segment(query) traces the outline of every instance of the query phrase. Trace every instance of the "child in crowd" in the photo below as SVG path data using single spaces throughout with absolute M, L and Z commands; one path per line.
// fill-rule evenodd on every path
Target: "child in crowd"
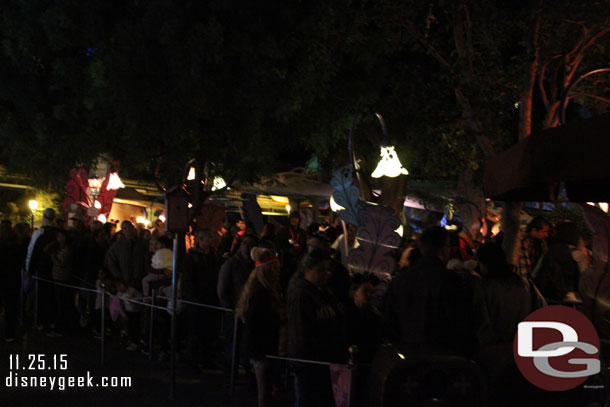
M 108 279 L 110 274 L 109 271 L 104 268 L 98 269 L 97 279 L 95 283 L 96 291 L 96 295 L 93 315 L 92 317 L 93 323 L 93 327 L 92 329 L 95 336 L 99 335 L 101 327 L 101 311 L 103 302 L 104 288 L 107 290 L 110 285 Z M 108 298 L 106 298 L 106 304 L 108 304 Z M 108 309 L 108 305 L 106 305 L 106 309 Z M 106 311 L 103 312 L 106 314 Z
M 155 238 L 156 244 L 155 246 L 151 240 L 151 252 L 154 248 L 154 253 L 151 259 L 151 267 L 148 274 L 142 279 L 143 295 L 147 298 L 150 294 L 150 284 L 156 281 L 168 278 L 171 274 L 171 270 L 173 269 L 173 251 L 168 247 L 171 247 L 171 239 L 164 237 L 158 239 Z
M 140 315 L 141 305 L 133 301 L 140 301 L 142 297 L 141 293 L 132 287 L 128 287 L 122 279 L 116 279 L 114 282 L 114 288 L 116 291 L 116 296 L 121 299 L 119 312 L 123 334 L 123 329 L 128 337 L 128 342 L 126 348 L 129 351 L 133 351 L 137 350 L 140 337 Z

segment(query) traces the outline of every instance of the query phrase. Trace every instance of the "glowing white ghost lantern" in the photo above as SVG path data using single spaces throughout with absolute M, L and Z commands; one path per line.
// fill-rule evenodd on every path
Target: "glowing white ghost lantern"
M 194 180 L 195 178 L 195 169 L 194 167 L 190 167 L 189 172 L 187 178 L 187 180 Z
M 121 188 L 125 188 L 125 186 L 116 172 L 114 172 L 110 174 L 109 179 L 107 186 L 107 190 L 117 190 Z
M 222 177 L 216 176 L 213 181 L 213 185 L 211 189 L 213 191 L 219 190 L 225 187 L 226 187 L 226 183 L 224 179 Z
M 381 147 L 380 154 L 381 158 L 375 170 L 371 175 L 374 178 L 379 178 L 383 176 L 387 176 L 392 178 L 396 177 L 400 175 L 408 175 L 408 171 L 403 167 L 395 151 L 395 147 L 392 146 Z

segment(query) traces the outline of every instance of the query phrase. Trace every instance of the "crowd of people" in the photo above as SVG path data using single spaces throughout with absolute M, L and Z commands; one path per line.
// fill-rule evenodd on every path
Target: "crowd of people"
M 315 223 L 304 229 L 298 211 L 290 213 L 288 225 L 278 230 L 269 222 L 258 236 L 252 225 L 240 220 L 234 224 L 225 223 L 219 232 L 201 228 L 193 233 L 193 244 L 184 256 L 178 281 L 178 299 L 185 301 L 174 310 L 171 306 L 173 263 L 172 239 L 159 230 L 143 231 L 129 221 L 123 221 L 117 233 L 113 224 L 92 223 L 88 228 L 78 216 L 69 220 L 66 228 L 57 228 L 55 211 L 47 208 L 43 213 L 43 225 L 32 233 L 20 223 L 14 227 L 7 223 L 0 224 L 0 251 L 4 259 L 1 291 L 5 312 L 5 341 L 14 341 L 21 268 L 25 269 L 24 288 L 31 290 L 33 277 L 40 278 L 38 292 L 38 329 L 44 329 L 49 337 L 68 335 L 80 325 L 99 332 L 103 291 L 112 294 L 103 313 L 114 324 L 127 350 L 145 349 L 149 313 L 143 312 L 155 290 L 157 301 L 168 308 L 159 318 L 166 327 L 171 313 L 177 314 L 181 323 L 182 352 L 195 370 L 214 363 L 224 340 L 227 373 L 230 361 L 251 367 L 256 377 L 259 407 L 272 405 L 286 380 L 283 362 L 266 357 L 273 354 L 291 358 L 298 406 L 333 406 L 334 402 L 329 367 L 311 362 L 346 363 L 350 346 L 357 346 L 359 362 L 370 363 L 380 345 L 386 341 L 417 352 L 448 353 L 474 359 L 490 347 L 512 343 L 520 320 L 547 303 L 580 302 L 578 279 L 592 265 L 591 254 L 577 226 L 569 221 L 553 225 L 540 216 L 531 220 L 518 246 L 518 262 L 509 260 L 497 242 L 476 242 L 462 230 L 449 231 L 441 226 L 430 227 L 395 251 L 397 267 L 385 282 L 371 273 L 350 273 L 343 239 L 348 239 L 348 247 L 356 247 L 355 230 L 348 228 L 348 236 L 344 238 L 341 229 Z M 156 329 L 161 352 L 167 351 L 169 329 Z M 230 360 L 234 338 L 238 346 L 239 360 Z M 382 299 L 373 295 L 382 282 L 387 288 Z M 93 291 L 79 291 L 67 286 L 91 287 Z M 220 307 L 230 311 L 202 307 L 196 304 Z

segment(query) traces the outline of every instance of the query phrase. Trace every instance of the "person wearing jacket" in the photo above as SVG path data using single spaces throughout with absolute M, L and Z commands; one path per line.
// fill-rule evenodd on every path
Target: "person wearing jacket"
M 220 305 L 216 291 L 221 260 L 211 244 L 214 235 L 210 230 L 200 229 L 195 234 L 195 245 L 184 258 L 184 265 L 182 273 L 182 298 L 187 301 L 202 304 L 216 306 Z M 200 364 L 211 364 L 214 358 L 215 344 L 220 332 L 221 315 L 217 310 L 190 304 L 186 304 L 185 313 L 187 335 L 187 351 L 191 365 L 196 368 Z
M 249 235 L 245 235 L 241 240 L 240 247 L 236 254 L 231 257 L 222 264 L 218 277 L 217 292 L 221 307 L 231 309 L 235 309 L 245 285 L 253 268 L 254 264 L 250 257 L 250 252 L 252 248 L 256 246 L 257 241 L 256 237 Z M 235 336 L 237 344 L 237 349 L 240 349 L 241 327 L 239 323 L 235 324 L 235 317 L 233 312 L 225 312 L 223 320 L 223 326 L 226 346 L 225 349 L 225 360 L 227 364 L 226 373 L 231 371 L 231 359 L 233 341 Z M 233 363 L 238 363 L 238 360 L 233 360 Z M 234 359 L 242 359 L 238 357 Z
M 276 253 L 261 247 L 256 247 L 251 250 L 251 256 L 256 265 L 245 286 L 237 308 L 237 315 L 244 324 L 243 337 L 245 355 L 249 358 L 254 369 L 257 381 L 258 397 L 258 407 L 264 407 L 272 404 L 272 363 L 265 355 L 277 355 L 279 347 L 280 335 L 280 330 L 285 314 L 281 298 L 280 273 L 280 263 Z
M 477 328 L 483 321 L 483 314 L 480 306 L 474 306 L 482 301 L 480 286 L 477 278 L 465 273 L 457 273 L 446 268 L 451 249 L 449 233 L 443 228 L 436 226 L 424 231 L 418 239 L 418 244 L 423 256 L 415 266 L 399 274 L 391 283 L 386 296 L 385 314 L 389 325 L 395 328 L 393 335 L 396 342 L 406 347 L 424 348 L 428 352 L 450 352 L 465 356 L 471 356 L 479 346 L 476 336 Z
M 44 252 L 45 247 L 50 243 L 56 240 L 57 231 L 58 229 L 55 224 L 56 218 L 56 211 L 51 208 L 47 208 L 43 211 L 42 226 L 34 231 L 29 244 L 25 264 L 26 270 L 28 277 L 35 277 L 47 280 L 52 280 L 52 271 L 53 265 L 50 256 Z M 42 306 L 38 306 L 38 325 L 34 329 L 42 329 L 51 325 L 54 321 L 55 302 L 53 285 L 46 281 L 41 280 L 37 282 L 38 288 L 38 301 Z
M 74 270 L 74 251 L 68 231 L 59 228 L 55 242 L 51 242 L 45 247 L 44 252 L 50 256 L 53 264 L 52 271 L 52 276 L 54 281 L 62 284 L 70 284 Z M 47 336 L 52 337 L 57 337 L 69 330 L 71 320 L 75 310 L 73 306 L 74 302 L 74 293 L 73 289 L 64 285 L 54 284 L 56 310 L 55 321 L 55 331 L 48 332 Z
M 305 257 L 303 277 L 296 279 L 288 295 L 288 355 L 292 358 L 328 363 L 345 362 L 347 355 L 347 347 L 345 337 L 345 318 L 343 308 L 327 287 L 331 269 L 330 257 L 326 251 L 314 250 Z M 329 370 L 327 366 L 312 363 L 296 362 L 294 368 L 297 380 L 297 406 L 302 407 L 314 406 L 321 407 L 334 405 L 334 401 Z
M 145 272 L 145 267 L 144 262 L 147 245 L 144 240 L 137 237 L 137 230 L 131 222 L 126 220 L 122 222 L 119 237 L 109 248 L 107 260 L 107 265 L 114 278 L 121 278 L 127 285 L 136 288 L 139 292 L 142 286 L 141 282 Z

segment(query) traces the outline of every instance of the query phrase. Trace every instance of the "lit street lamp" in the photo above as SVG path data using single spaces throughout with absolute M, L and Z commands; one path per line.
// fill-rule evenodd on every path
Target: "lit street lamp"
M 31 229 L 33 232 L 34 228 L 34 212 L 38 207 L 38 201 L 34 200 L 30 200 L 29 202 L 29 206 L 31 210 Z

